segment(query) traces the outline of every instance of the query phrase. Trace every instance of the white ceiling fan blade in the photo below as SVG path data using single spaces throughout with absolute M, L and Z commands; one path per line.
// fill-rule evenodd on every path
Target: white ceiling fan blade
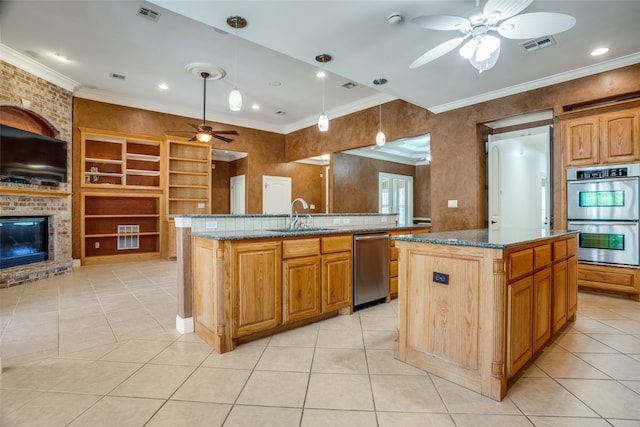
M 441 44 L 433 48 L 425 53 L 408 66 L 411 69 L 419 67 L 438 58 L 443 55 L 451 51 L 461 44 L 468 36 L 465 36 L 452 39 Z
M 576 19 L 569 15 L 545 12 L 538 12 L 519 15 L 511 18 L 501 23 L 498 30 L 499 34 L 506 38 L 515 39 L 526 39 L 555 34 L 563 32 L 571 28 L 575 25 Z
M 493 22 L 506 19 L 519 13 L 531 4 L 534 0 L 488 0 L 483 10 L 484 15 Z
M 427 15 L 425 16 L 419 16 L 410 20 L 410 22 L 423 28 L 448 31 L 451 30 L 462 30 L 466 28 L 470 28 L 471 24 L 469 20 L 465 18 L 455 16 L 439 15 Z

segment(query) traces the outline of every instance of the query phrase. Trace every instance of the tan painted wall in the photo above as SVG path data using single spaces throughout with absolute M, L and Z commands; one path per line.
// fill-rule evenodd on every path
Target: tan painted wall
M 555 115 L 562 113 L 567 106 L 640 92 L 640 63 L 610 71 L 442 113 L 436 115 L 424 109 L 399 100 L 382 105 L 383 127 L 388 140 L 430 133 L 432 154 L 431 175 L 431 214 L 434 231 L 479 228 L 484 227 L 485 158 L 483 137 L 484 131 L 479 125 L 500 119 L 532 112 L 552 109 Z M 377 131 L 377 106 L 350 115 L 331 120 L 330 132 L 322 134 L 313 126 L 286 135 L 285 149 L 287 159 L 296 159 L 371 145 Z M 553 152 L 554 188 L 562 188 L 561 140 L 560 127 L 555 119 Z M 554 217 L 559 218 L 563 203 L 561 191 L 554 191 Z M 458 209 L 447 208 L 448 199 L 458 199 Z

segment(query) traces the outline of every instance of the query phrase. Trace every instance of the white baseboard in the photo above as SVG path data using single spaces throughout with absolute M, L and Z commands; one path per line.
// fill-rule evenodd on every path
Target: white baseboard
M 176 330 L 182 334 L 193 333 L 194 331 L 194 322 L 192 317 L 188 318 L 181 318 L 178 314 L 176 317 Z

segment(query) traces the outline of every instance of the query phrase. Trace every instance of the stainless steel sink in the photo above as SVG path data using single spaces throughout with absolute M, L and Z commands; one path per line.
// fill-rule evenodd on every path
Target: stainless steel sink
M 326 231 L 330 231 L 333 229 L 329 228 L 322 228 L 312 227 L 310 228 L 306 228 L 294 229 L 288 228 L 272 229 L 266 230 L 268 231 L 285 233 L 306 232 L 315 232 Z

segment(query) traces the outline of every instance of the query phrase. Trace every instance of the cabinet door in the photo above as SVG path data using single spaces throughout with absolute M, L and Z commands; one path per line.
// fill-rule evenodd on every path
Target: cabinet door
M 554 333 L 560 329 L 567 321 L 567 260 L 553 264 L 553 279 L 552 308 L 552 332 Z
M 585 118 L 574 119 L 563 122 L 562 131 L 563 146 L 565 150 L 565 161 L 567 166 L 593 165 L 599 163 L 598 132 L 598 117 L 587 117 Z
M 287 323 L 315 316 L 321 314 L 321 265 L 320 256 L 304 257 L 283 260 L 283 323 Z
M 600 139 L 601 159 L 602 163 L 609 163 L 632 162 L 640 158 L 640 110 L 629 110 L 606 114 L 600 116 Z
M 345 307 L 350 307 L 352 304 L 352 252 L 340 252 L 338 253 L 327 254 L 322 256 L 322 312 L 327 312 L 336 310 Z
M 533 290 L 533 351 L 534 353 L 544 345 L 551 335 L 551 268 L 547 268 L 534 275 Z
M 507 369 L 507 378 L 513 376 L 531 357 L 533 353 L 532 340 L 533 324 L 532 326 L 533 312 L 533 276 L 528 276 L 508 286 L 508 343 L 507 354 L 508 358 Z
M 240 243 L 232 245 L 231 286 L 233 293 L 233 332 L 234 337 L 242 336 L 269 329 L 278 326 L 281 322 L 281 242 L 265 242 L 263 243 Z
M 567 260 L 567 320 L 575 320 L 575 316 L 577 311 L 578 286 L 577 279 L 577 264 L 578 266 L 577 256 L 573 256 Z

